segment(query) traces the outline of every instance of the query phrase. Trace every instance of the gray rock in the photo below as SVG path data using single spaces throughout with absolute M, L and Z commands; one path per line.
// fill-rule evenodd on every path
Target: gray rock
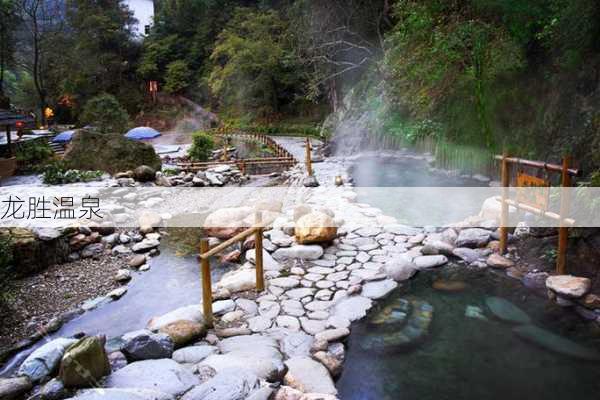
M 560 295 L 572 299 L 582 297 L 589 292 L 591 285 L 591 281 L 589 278 L 577 277 L 569 275 L 558 275 L 556 276 L 549 276 L 546 281 L 546 287 Z
M 333 315 L 345 318 L 352 322 L 360 319 L 366 316 L 366 312 L 371 308 L 373 304 L 371 299 L 361 296 L 353 296 L 341 300 L 341 301 L 336 304 L 333 310 Z
M 393 225 L 388 225 L 384 226 L 385 231 L 391 233 L 395 235 L 412 236 L 418 235 L 418 234 L 422 233 L 422 229 L 410 227 L 408 226 L 396 224 L 391 224 Z
M 200 385 L 195 387 L 184 395 L 180 400 L 243 400 L 247 398 L 249 394 L 259 387 L 258 377 L 251 372 L 243 369 L 227 368 L 229 369 L 223 369 L 217 373 L 217 375 Z
M 376 300 L 377 299 L 381 299 L 385 297 L 392 291 L 397 288 L 398 285 L 395 280 L 387 279 L 381 281 L 369 282 L 363 285 L 361 295 L 368 298 Z
M 133 251 L 137 253 L 142 253 L 147 252 L 151 250 L 160 246 L 160 242 L 158 240 L 152 239 L 145 239 L 140 242 L 135 244 L 132 248 Z
M 286 293 L 287 296 L 292 299 L 299 299 L 304 298 L 308 296 L 312 296 L 315 292 L 315 289 L 309 288 L 299 288 L 295 289 L 289 290 Z
M 289 248 L 281 248 L 277 250 L 273 253 L 273 258 L 278 261 L 282 261 L 292 259 L 315 260 L 319 258 L 323 255 L 323 248 L 318 245 L 295 245 Z
M 464 247 L 458 247 L 460 248 L 455 248 L 452 253 L 452 254 L 466 262 L 468 264 L 470 264 L 481 259 L 481 257 L 480 253 L 476 250 Z
M 281 277 L 283 278 L 276 278 L 269 281 L 269 284 L 283 288 L 293 288 L 299 286 L 300 282 L 296 279 L 285 277 Z
M 463 247 L 476 248 L 485 246 L 489 242 L 490 238 L 491 232 L 487 230 L 479 228 L 470 228 L 461 230 L 456 241 L 456 247 Z
M 48 376 L 58 367 L 59 363 L 62 358 L 64 353 L 68 347 L 77 342 L 77 340 L 64 338 L 60 338 L 51 341 L 43 345 L 28 356 L 18 370 L 18 375 L 23 376 L 27 376 L 31 381 L 36 382 Z
M 266 330 L 271 327 L 273 322 L 271 318 L 265 317 L 260 315 L 247 319 L 248 327 L 252 332 L 262 332 Z
M 19 377 L 15 378 L 5 379 L 0 379 L 0 399 L 5 400 L 17 399 L 18 398 L 27 392 L 32 388 L 32 383 L 30 379 L 26 377 Z
M 90 389 L 81 391 L 71 400 L 152 400 L 175 400 L 175 397 L 169 394 L 160 392 L 154 390 L 134 389 Z
M 104 251 L 104 244 L 102 243 L 94 243 L 86 246 L 81 252 L 81 257 L 85 259 L 86 258 L 94 258 L 100 256 Z
M 314 337 L 303 332 L 291 332 L 283 337 L 280 342 L 280 347 L 282 352 L 286 359 L 294 357 L 308 357 L 310 354 L 310 350 L 314 341 Z
M 424 256 L 416 257 L 414 260 L 415 266 L 416 264 L 417 269 L 425 269 L 437 267 L 446 264 L 449 260 L 443 255 L 434 255 L 430 256 Z
M 203 323 L 204 321 L 202 311 L 202 305 L 196 304 L 179 308 L 161 316 L 152 318 L 147 325 L 148 330 L 154 331 L 174 322 L 181 320 L 186 320 L 199 323 Z
M 264 270 L 269 271 L 280 271 L 283 267 L 276 261 L 273 258 L 267 251 L 263 249 L 263 266 Z M 251 249 L 246 252 L 246 259 L 253 264 L 257 263 L 256 262 L 256 254 L 255 249 Z
M 136 361 L 141 360 L 149 360 L 156 359 L 169 358 L 173 355 L 174 344 L 168 335 L 161 333 L 153 333 L 148 330 L 140 330 L 125 334 L 122 338 L 124 342 L 123 351 L 128 358 L 128 359 Z
M 130 389 L 132 388 L 157 391 L 174 396 L 178 396 L 184 393 L 199 383 L 198 378 L 194 375 L 185 367 L 170 359 L 161 359 L 159 360 L 150 360 L 135 362 L 113 373 L 107 378 L 105 387 L 109 388 L 120 389 Z
M 39 240 L 44 241 L 51 241 L 56 239 L 62 236 L 62 234 L 60 230 L 53 228 L 36 228 L 35 230 L 34 228 L 34 233 Z
M 417 266 L 409 259 L 405 257 L 396 257 L 384 264 L 385 271 L 387 276 L 397 282 L 401 282 L 410 279 L 417 271 Z
M 286 361 L 286 365 L 288 370 L 284 378 L 284 383 L 289 386 L 305 393 L 316 393 L 332 395 L 337 395 L 337 391 L 330 375 L 326 368 L 322 364 L 307 357 L 295 357 Z
M 39 398 L 43 400 L 58 400 L 66 398 L 66 392 L 64 384 L 58 378 L 54 378 L 41 387 L 39 394 Z M 2 398 L 1 394 L 0 398 Z
M 179 363 L 194 364 L 199 363 L 209 356 L 216 353 L 218 350 L 216 347 L 207 345 L 200 345 L 196 346 L 192 346 L 179 349 L 174 352 L 172 356 L 173 360 Z
M 313 320 L 305 317 L 301 317 L 300 319 L 301 328 L 310 335 L 314 335 L 327 329 L 326 322 L 321 320 Z

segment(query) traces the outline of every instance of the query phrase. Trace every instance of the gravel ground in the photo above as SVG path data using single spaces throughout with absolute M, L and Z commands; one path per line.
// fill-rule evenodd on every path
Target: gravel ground
M 66 264 L 56 265 L 34 276 L 28 277 L 10 282 L 7 297 L 7 304 L 0 303 L 0 350 L 5 349 L 36 332 L 37 328 L 43 326 L 53 318 L 80 305 L 86 300 L 105 295 L 112 290 L 119 286 L 113 279 L 117 269 L 127 267 L 127 259 L 107 255 L 98 260 L 88 259 Z

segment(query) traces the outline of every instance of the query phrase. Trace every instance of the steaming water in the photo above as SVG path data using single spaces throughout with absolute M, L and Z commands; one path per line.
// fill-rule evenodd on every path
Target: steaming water
M 338 383 L 341 398 L 348 400 L 422 400 L 434 399 L 489 400 L 522 399 L 534 400 L 596 398 L 600 390 L 600 364 L 573 359 L 538 347 L 519 339 L 512 331 L 513 325 L 498 320 L 485 307 L 486 296 L 497 296 L 511 301 L 530 315 L 535 324 L 593 349 L 600 350 L 600 339 L 597 328 L 595 332 L 575 314 L 538 298 L 516 281 L 485 271 L 467 270 L 463 268 L 448 267 L 440 271 L 421 273 L 394 293 L 391 298 L 413 296 L 426 300 L 434 306 L 433 319 L 429 336 L 421 345 L 402 352 L 390 350 L 383 353 L 362 352 L 358 343 L 367 332 L 376 333 L 365 321 L 354 326 L 350 337 L 344 371 Z M 461 293 L 440 292 L 431 287 L 433 281 L 441 278 L 465 281 L 469 287 Z M 466 306 L 482 307 L 486 320 L 465 317 Z

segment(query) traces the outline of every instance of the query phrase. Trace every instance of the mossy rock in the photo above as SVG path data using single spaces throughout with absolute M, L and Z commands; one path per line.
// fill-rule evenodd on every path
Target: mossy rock
M 64 160 L 69 168 L 81 170 L 98 170 L 107 172 L 112 174 L 122 171 L 132 170 L 141 165 L 145 165 L 159 171 L 161 167 L 161 161 L 151 145 L 126 138 L 119 134 L 110 134 L 83 130 L 74 135 L 69 149 L 65 154 Z

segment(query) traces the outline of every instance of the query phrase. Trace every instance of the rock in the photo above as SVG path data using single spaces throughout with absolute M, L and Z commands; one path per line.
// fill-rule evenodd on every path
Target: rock
M 217 353 L 218 349 L 216 347 L 207 345 L 199 345 L 195 346 L 185 347 L 175 351 L 172 356 L 173 360 L 179 363 L 191 364 L 195 364 L 199 363 L 209 356 L 213 354 Z
M 317 187 L 319 186 L 319 182 L 317 181 L 316 177 L 312 176 L 308 176 L 303 179 L 303 186 L 306 187 Z
M 569 298 L 580 298 L 589 292 L 591 285 L 590 279 L 568 275 L 558 275 L 556 276 L 549 276 L 546 280 L 546 287 L 560 295 Z
M 206 327 L 201 323 L 185 320 L 180 320 L 168 324 L 160 328 L 159 331 L 169 336 L 175 347 L 180 347 L 192 341 L 200 338 L 206 334 Z
M 273 258 L 267 251 L 263 250 L 263 269 L 266 271 L 280 271 L 283 267 L 276 261 Z M 256 254 L 255 249 L 251 249 L 246 252 L 246 259 L 252 263 L 252 264 L 256 264 Z
M 252 268 L 241 268 L 224 274 L 216 286 L 219 289 L 225 289 L 231 293 L 239 292 L 254 289 L 256 286 L 256 271 Z
M 62 235 L 61 231 L 57 229 L 53 228 L 36 228 L 35 230 L 34 228 L 34 233 L 37 238 L 42 241 L 52 241 L 61 237 Z M 91 232 L 87 234 L 91 234 Z
M 199 323 L 204 323 L 201 304 L 193 305 L 182 307 L 161 316 L 152 318 L 147 325 L 147 329 L 153 331 L 158 330 L 164 326 L 178 321 L 183 320 Z
M 318 393 L 336 395 L 337 391 L 330 375 L 326 368 L 322 364 L 307 357 L 295 357 L 286 361 L 286 365 L 289 369 L 284 377 L 284 383 L 289 386 L 305 393 Z
M 125 334 L 122 338 L 124 342 L 123 348 L 123 352 L 129 360 L 135 361 L 142 360 L 148 360 L 166 358 L 170 358 L 173 352 L 174 344 L 170 337 L 163 333 L 156 334 L 146 330 L 140 330 Z
M 496 297 L 488 297 L 485 301 L 488 307 L 494 315 L 503 320 L 510 322 L 521 324 L 528 324 L 531 320 L 529 316 L 522 310 L 516 306 L 512 303 L 502 298 Z
M 382 281 L 368 282 L 363 285 L 361 295 L 374 300 L 381 299 L 385 297 L 392 291 L 397 288 L 398 284 L 392 279 L 380 280 Z
M 65 389 L 65 386 L 61 380 L 55 378 L 43 385 L 39 392 L 39 397 L 43 400 L 58 400 L 66 398 L 67 396 Z
M 278 261 L 283 261 L 292 259 L 315 260 L 319 258 L 323 255 L 323 248 L 318 245 L 296 245 L 289 248 L 281 248 L 277 250 L 273 253 L 273 258 Z
M 546 290 L 546 280 L 549 275 L 545 272 L 531 272 L 533 273 L 528 273 L 523 276 L 523 284 L 528 288 L 536 290 Z
M 309 288 L 299 288 L 295 289 L 287 290 L 286 295 L 291 299 L 300 299 L 304 298 L 308 296 L 312 296 L 315 292 L 315 289 Z
M 295 206 L 293 212 L 293 217 L 294 221 L 296 221 L 305 215 L 311 213 L 313 209 L 309 206 L 304 204 L 300 204 Z
M 161 392 L 174 396 L 178 396 L 184 393 L 199 383 L 198 378 L 191 373 L 187 368 L 170 359 L 160 359 L 158 360 L 150 360 L 135 362 L 115 372 L 108 377 L 105 385 L 107 388 L 128 389 L 132 388 L 150 390 Z
M 314 335 L 327 329 L 327 325 L 325 321 L 319 320 L 315 320 L 309 319 L 305 317 L 301 317 L 300 319 L 301 328 L 310 335 Z
M 396 257 L 385 263 L 384 267 L 386 273 L 388 277 L 398 282 L 401 282 L 410 279 L 417 271 L 417 266 L 410 260 L 406 258 L 402 257 Z
M 395 235 L 410 236 L 415 236 L 421 233 L 422 233 L 422 229 L 410 227 L 408 226 L 397 224 L 390 224 L 392 225 L 388 225 L 384 226 L 384 230 Z
M 89 389 L 80 392 L 70 400 L 108 400 L 106 399 L 115 400 L 176 400 L 172 395 L 152 390 L 134 389 Z
M 476 250 L 470 248 L 462 247 L 458 247 L 460 248 L 455 248 L 452 252 L 453 255 L 463 260 L 465 263 L 470 264 L 477 261 L 481 259 L 481 254 Z
M 250 393 L 259 387 L 258 377 L 251 372 L 243 369 L 238 369 L 230 368 L 219 371 L 216 376 L 200 385 L 195 387 L 184 395 L 180 400 L 242 400 L 247 399 Z
M 490 238 L 491 232 L 487 230 L 479 228 L 470 228 L 461 230 L 456 241 L 456 247 L 465 247 L 474 248 L 483 247 L 489 242 Z
M 510 268 L 514 266 L 514 262 L 498 254 L 494 253 L 488 257 L 488 258 L 486 262 L 488 266 L 493 267 L 491 268 L 505 269 Z
M 132 279 L 132 277 L 130 271 L 125 269 L 122 269 L 118 270 L 114 277 L 114 280 L 118 282 L 126 282 Z
M 329 342 L 337 341 L 347 336 L 351 333 L 348 328 L 338 328 L 336 329 L 330 329 L 320 332 L 315 335 L 315 340 L 321 340 Z
M 266 318 L 272 319 L 276 317 L 279 313 L 281 308 L 280 304 L 278 302 L 270 301 L 263 301 L 259 303 L 258 311 L 260 315 Z
M 568 339 L 532 325 L 524 325 L 513 328 L 513 332 L 519 337 L 556 353 L 571 357 L 585 360 L 596 361 L 600 361 L 600 353 L 594 349 L 582 346 Z
M 448 256 L 453 255 L 454 246 L 446 241 L 440 240 L 427 240 L 423 249 L 422 250 L 423 255 L 431 255 L 442 254 Z M 431 251 L 426 250 L 427 247 Z
M 122 352 L 118 351 L 116 351 L 109 354 L 108 358 L 111 368 L 113 372 L 118 370 L 124 367 L 128 364 L 127 360 L 125 356 Z
M 159 227 L 162 223 L 162 217 L 156 213 L 152 212 L 145 212 L 140 215 L 138 222 L 140 227 L 140 232 L 143 234 L 153 232 L 155 228 Z
M 288 247 L 292 245 L 294 240 L 293 236 L 289 236 L 279 229 L 273 229 L 273 230 L 266 232 L 265 235 L 269 234 L 268 235 L 271 241 L 275 246 L 282 247 Z
M 272 326 L 272 318 L 265 317 L 263 316 L 257 316 L 250 318 L 247 320 L 248 324 L 248 328 L 253 332 L 262 332 L 266 330 Z
M 155 180 L 156 175 L 156 171 L 152 168 L 148 166 L 144 165 L 137 167 L 134 171 L 133 175 L 134 179 L 140 182 L 150 182 Z
M 222 208 L 208 215 L 204 223 L 205 231 L 206 235 L 215 237 L 221 239 L 228 239 L 245 230 L 250 224 L 243 221 L 255 212 L 252 207 L 238 207 L 236 208 Z
M 372 300 L 362 296 L 353 296 L 341 300 L 340 302 L 336 304 L 333 310 L 333 314 L 338 317 L 342 317 L 347 319 L 352 322 L 360 319 L 365 316 L 367 311 L 372 307 Z
M 337 235 L 337 229 L 332 218 L 324 213 L 318 212 L 312 212 L 303 216 L 296 221 L 295 232 L 296 241 L 301 244 L 321 243 L 333 240 Z
M 18 399 L 32 388 L 32 383 L 30 379 L 26 377 L 16 377 L 18 378 L 0 379 L 0 399 L 7 400 Z
M 339 376 L 341 374 L 343 366 L 342 362 L 326 352 L 320 351 L 313 354 L 312 356 L 315 360 L 319 362 L 325 366 L 329 372 L 334 378 Z
M 467 284 L 465 282 L 454 280 L 449 280 L 439 279 L 434 281 L 432 285 L 433 288 L 440 291 L 451 292 L 459 292 L 464 290 L 467 288 Z
M 81 252 L 81 258 L 85 259 L 88 258 L 96 258 L 103 254 L 105 248 L 103 243 L 93 243 L 84 247 L 82 251 Z
M 585 307 L 589 309 L 596 310 L 600 309 L 600 296 L 593 294 L 589 294 L 584 297 L 582 303 Z
M 61 362 L 59 376 L 64 385 L 69 388 L 78 387 L 91 387 L 97 384 L 98 380 L 111 372 L 109 361 L 104 349 L 104 341 L 97 337 L 88 337 L 82 339 L 67 350 L 64 355 Z
M 221 255 L 219 259 L 220 263 L 237 263 L 241 260 L 241 256 L 242 254 L 240 250 L 234 250 L 226 254 Z
M 414 263 L 418 269 L 425 269 L 437 267 L 446 264 L 448 261 L 447 257 L 443 255 L 433 255 L 431 256 L 419 256 L 414 259 Z
M 35 382 L 39 381 L 48 376 L 57 368 L 67 348 L 78 341 L 74 339 L 59 338 L 51 341 L 43 345 L 28 356 L 18 370 L 18 376 L 27 376 L 31 381 Z
M 140 242 L 135 244 L 132 248 L 132 251 L 136 253 L 144 253 L 156 248 L 160 246 L 160 241 L 153 239 L 145 239 Z
M 277 286 L 283 288 L 290 289 L 299 286 L 300 283 L 299 280 L 292 278 L 284 277 L 279 278 L 271 279 L 269 282 L 270 285 Z
M 120 299 L 123 295 L 127 293 L 128 290 L 126 286 L 125 286 L 112 290 L 112 291 L 108 293 L 106 297 L 108 297 L 114 300 L 116 300 Z
M 129 267 L 134 268 L 138 268 L 144 264 L 146 263 L 146 256 L 144 255 L 137 255 L 135 256 L 129 260 L 128 265 Z
M 281 339 L 280 344 L 280 348 L 286 359 L 294 357 L 308 357 L 310 354 L 310 350 L 312 345 L 314 341 L 314 337 L 305 333 L 300 331 L 301 332 L 291 332 L 287 334 Z
M 206 358 L 200 365 L 207 365 L 215 369 L 218 373 L 223 370 L 229 368 L 233 368 L 244 369 L 252 372 L 259 378 L 274 381 L 280 378 L 285 368 L 277 341 L 271 338 L 255 334 L 254 335 L 238 336 L 222 339 L 218 346 L 222 354 L 214 354 Z
M 283 316 L 278 316 L 276 319 L 276 323 L 278 327 L 286 329 L 293 331 L 298 331 L 300 328 L 300 324 L 297 318 L 296 318 L 292 316 L 285 315 L 281 315 Z

